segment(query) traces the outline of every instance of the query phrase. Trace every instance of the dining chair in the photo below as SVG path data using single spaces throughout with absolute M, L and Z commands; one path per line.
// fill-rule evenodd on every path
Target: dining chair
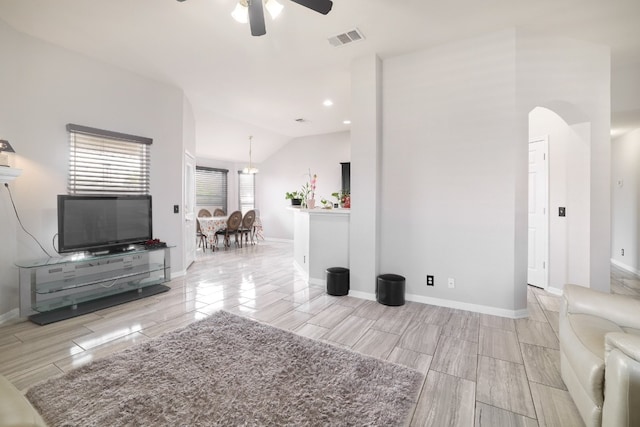
M 235 235 L 236 244 L 238 244 L 238 230 L 242 222 L 242 215 L 241 211 L 235 211 L 228 217 L 227 222 L 227 226 L 225 229 L 217 231 L 215 236 L 223 236 L 224 247 L 230 247 L 230 236 Z
M 251 243 L 254 244 L 253 233 L 253 225 L 255 221 L 256 215 L 255 210 L 248 210 L 245 214 L 242 220 L 242 224 L 239 230 L 241 246 L 242 248 L 242 241 L 246 236 L 247 245 L 249 242 L 249 235 L 251 238 Z
M 198 247 L 204 247 L 204 249 L 207 249 L 208 245 L 207 240 L 207 235 L 202 232 L 200 223 L 198 219 L 196 218 L 197 229 L 196 232 L 196 239 Z
M 225 211 L 219 208 L 216 208 L 213 214 L 214 217 L 221 216 L 226 216 L 226 215 Z
M 204 241 L 204 246 L 205 250 L 208 247 L 207 242 L 207 238 L 208 236 L 204 233 L 202 232 L 201 227 L 199 222 L 196 217 L 197 228 L 196 233 L 196 241 L 198 245 L 198 247 L 202 246 L 202 245 Z M 200 209 L 197 216 L 200 217 L 211 217 L 211 213 L 209 210 L 205 209 Z

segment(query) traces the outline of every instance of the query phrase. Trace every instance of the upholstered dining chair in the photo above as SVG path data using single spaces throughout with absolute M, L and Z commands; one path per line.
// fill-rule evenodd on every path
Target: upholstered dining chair
M 200 209 L 197 216 L 200 217 L 211 217 L 212 215 L 210 211 L 206 209 Z
M 242 243 L 246 236 L 246 243 L 249 244 L 249 236 L 251 239 L 251 243 L 254 244 L 253 233 L 253 226 L 255 221 L 256 215 L 255 210 L 248 210 L 245 214 L 242 220 L 242 224 L 239 230 L 240 238 L 240 245 L 242 248 Z
M 216 232 L 216 236 L 223 236 L 224 247 L 230 247 L 230 236 L 235 235 L 236 244 L 238 244 L 238 231 L 241 225 L 242 221 L 242 215 L 241 211 L 235 211 L 228 217 L 227 222 L 227 226 L 224 230 L 220 230 Z
M 214 217 L 221 216 L 226 216 L 226 214 L 224 210 L 219 208 L 216 208 L 214 211 L 213 215 Z

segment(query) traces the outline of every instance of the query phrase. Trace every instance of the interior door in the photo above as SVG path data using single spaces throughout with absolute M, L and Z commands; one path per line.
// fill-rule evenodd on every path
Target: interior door
M 528 284 L 545 289 L 548 285 L 548 270 L 549 264 L 548 260 L 549 246 L 548 199 L 549 190 L 548 165 L 548 140 L 546 137 L 530 141 L 529 146 L 529 174 L 528 215 Z
M 185 241 L 185 268 L 187 268 L 195 261 L 196 249 L 196 226 L 195 203 L 195 157 L 185 151 L 185 155 L 184 200 L 183 206 Z

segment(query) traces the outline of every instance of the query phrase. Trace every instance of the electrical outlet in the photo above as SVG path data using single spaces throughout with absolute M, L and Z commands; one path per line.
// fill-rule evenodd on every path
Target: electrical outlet
M 621 249 L 621 255 L 624 256 L 625 254 L 624 253 L 624 249 Z
M 455 282 L 454 278 L 448 278 L 448 288 L 455 288 Z
M 434 286 L 434 276 L 430 275 L 427 275 L 427 277 L 426 282 L 427 286 Z
M 174 205 L 173 208 L 173 212 L 175 213 L 179 213 L 179 205 Z

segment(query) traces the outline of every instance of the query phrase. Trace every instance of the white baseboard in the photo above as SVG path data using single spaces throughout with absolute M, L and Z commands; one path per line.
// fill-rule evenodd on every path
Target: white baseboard
M 296 261 L 293 261 L 293 265 L 297 272 L 302 276 L 303 280 L 309 283 L 309 273 L 302 268 Z
M 172 280 L 176 278 L 185 276 L 187 274 L 186 270 L 184 270 L 177 272 L 173 273 L 173 271 L 170 275 L 170 280 Z
M 405 300 L 432 305 L 439 306 L 492 315 L 516 319 L 528 317 L 528 309 L 514 310 L 509 310 L 486 306 L 455 301 L 429 297 L 412 294 L 405 294 Z M 372 301 L 376 300 L 375 293 L 372 293 L 350 290 L 348 295 Z
M 265 237 L 264 239 L 265 241 L 280 242 L 289 243 L 293 243 L 293 239 L 286 239 L 270 237 Z
M 562 296 L 563 294 L 563 290 L 559 288 L 551 287 L 547 287 L 546 291 L 554 295 L 558 296 Z
M 310 277 L 308 281 L 309 284 L 321 286 L 325 286 L 326 284 L 326 280 L 322 279 L 312 278 Z
M 637 275 L 640 275 L 640 270 L 638 270 L 619 261 L 612 259 L 610 259 L 611 264 L 612 264 L 622 269 Z
M 15 308 L 4 314 L 0 315 L 0 325 L 4 323 L 19 317 L 19 309 Z

